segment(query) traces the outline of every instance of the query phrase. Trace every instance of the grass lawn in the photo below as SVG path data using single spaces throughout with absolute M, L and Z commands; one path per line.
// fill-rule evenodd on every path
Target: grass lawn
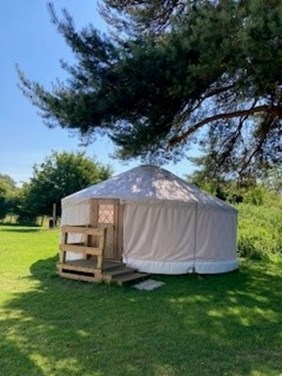
M 163 276 L 155 277 L 167 283 L 161 289 L 150 292 L 140 291 L 127 287 L 91 284 L 61 279 L 56 274 L 55 267 L 58 245 L 58 232 L 33 228 L 10 226 L 0 226 L 0 376 L 42 376 L 73 375 L 82 376 L 153 375 L 158 376 L 197 375 L 249 375 L 253 376 L 270 375 L 282 375 L 282 259 L 269 262 L 242 262 L 240 271 L 229 274 L 199 278 L 194 275 L 173 277 Z

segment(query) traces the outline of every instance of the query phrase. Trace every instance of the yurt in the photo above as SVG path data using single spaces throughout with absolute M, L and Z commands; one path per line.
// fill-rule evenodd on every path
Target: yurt
M 226 203 L 202 191 L 169 172 L 159 167 L 148 165 L 142 165 L 66 197 L 62 201 L 62 224 L 72 226 L 83 226 L 107 227 L 105 254 L 106 259 L 121 260 L 128 266 L 142 272 L 162 274 L 182 274 L 194 272 L 204 274 L 224 273 L 235 270 L 238 266 L 236 252 L 237 211 Z M 68 252 L 69 260 L 77 256 Z

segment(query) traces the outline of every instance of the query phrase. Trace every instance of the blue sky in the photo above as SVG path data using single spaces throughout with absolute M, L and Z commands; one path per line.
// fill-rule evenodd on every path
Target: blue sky
M 44 124 L 37 109 L 24 97 L 17 86 L 18 80 L 15 65 L 18 64 L 29 79 L 38 81 L 48 87 L 57 78 L 67 77 L 60 67 L 60 58 L 69 62 L 73 62 L 73 55 L 61 36 L 57 33 L 50 21 L 50 16 L 47 10 L 47 2 L 43 0 L 30 0 L 26 1 L 14 0 L 0 1 L 0 81 L 1 85 L 0 96 L 0 174 L 8 174 L 19 183 L 23 181 L 28 181 L 32 174 L 32 167 L 35 163 L 39 163 L 54 150 L 59 151 L 85 151 L 91 157 L 95 157 L 99 162 L 111 164 L 115 174 L 124 171 L 139 164 L 138 162 L 124 163 L 110 157 L 115 149 L 109 140 L 100 139 L 86 148 L 79 147 L 79 137 L 70 136 L 68 131 L 58 128 L 49 130 Z M 54 4 L 58 13 L 62 8 L 66 8 L 74 18 L 76 26 L 80 28 L 91 22 L 99 30 L 106 31 L 106 26 L 97 11 L 97 0 L 91 0 L 77 1 L 73 0 L 55 0 Z M 171 164 L 162 166 L 181 176 L 190 172 L 192 168 L 190 163 L 186 159 L 175 165 Z

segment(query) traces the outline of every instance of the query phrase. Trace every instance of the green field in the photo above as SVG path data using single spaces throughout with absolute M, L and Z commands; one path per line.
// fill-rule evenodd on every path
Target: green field
M 161 289 L 150 292 L 138 291 L 132 288 L 83 283 L 58 278 L 55 268 L 59 236 L 58 232 L 25 227 L 0 226 L 0 376 L 7 376 L 64 376 L 145 375 L 166 376 L 189 375 L 253 375 L 282 375 L 282 260 L 277 258 L 267 262 L 242 261 L 240 271 L 228 274 L 201 278 L 194 275 L 173 277 L 155 276 L 166 283 Z

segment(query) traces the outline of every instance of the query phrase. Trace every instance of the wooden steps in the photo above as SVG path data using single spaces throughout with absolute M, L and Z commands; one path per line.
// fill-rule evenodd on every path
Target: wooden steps
M 119 264 L 103 269 L 103 280 L 107 280 L 107 281 L 116 283 L 120 285 L 122 285 L 128 283 L 136 282 L 147 277 L 149 275 L 144 273 L 140 273 L 133 269 L 125 266 L 124 264 L 120 263 Z
M 138 272 L 131 268 L 127 267 L 120 262 L 105 261 L 102 270 L 96 268 L 96 259 L 80 259 L 78 260 L 73 260 L 65 261 L 64 263 L 60 262 L 57 264 L 58 272 L 61 277 L 77 280 L 89 282 L 106 281 L 104 282 L 117 283 L 118 285 L 122 285 L 137 282 L 144 279 L 148 277 L 148 274 Z

